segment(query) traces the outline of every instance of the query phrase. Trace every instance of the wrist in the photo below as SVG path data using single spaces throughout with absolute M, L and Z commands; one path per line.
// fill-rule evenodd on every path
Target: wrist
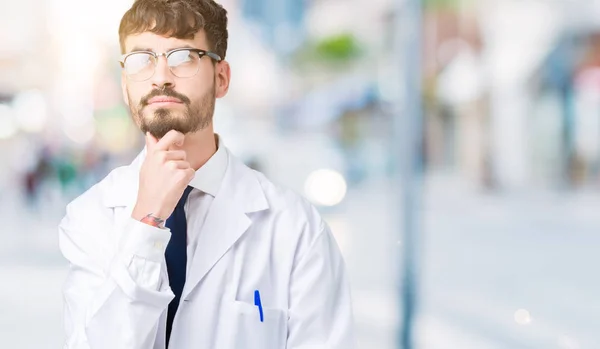
M 165 228 L 165 220 L 158 217 L 151 213 L 147 214 L 147 215 L 140 219 L 140 222 L 150 225 L 154 227 L 161 228 L 161 229 Z
M 164 226 L 166 219 L 164 215 L 160 214 L 160 212 L 156 210 L 146 209 L 136 206 L 132 213 L 132 218 L 139 221 L 149 225 L 161 228 L 164 228 Z

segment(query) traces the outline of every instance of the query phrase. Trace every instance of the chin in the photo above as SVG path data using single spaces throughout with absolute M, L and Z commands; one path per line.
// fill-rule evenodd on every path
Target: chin
M 166 108 L 162 107 L 156 109 L 148 110 L 144 115 L 145 120 L 150 121 L 158 119 L 158 120 L 171 119 L 179 119 L 184 117 L 185 113 L 173 110 L 170 108 Z

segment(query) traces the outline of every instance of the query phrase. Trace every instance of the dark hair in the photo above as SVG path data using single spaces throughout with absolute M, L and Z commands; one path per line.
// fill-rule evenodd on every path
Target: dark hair
M 119 40 L 122 53 L 125 53 L 125 40 L 127 36 L 148 31 L 156 34 L 183 39 L 193 39 L 195 34 L 201 29 L 205 31 L 210 50 L 219 55 L 223 60 L 226 56 L 228 36 L 227 23 L 227 11 L 219 4 L 212 0 L 136 0 L 130 9 L 124 15 L 119 26 Z

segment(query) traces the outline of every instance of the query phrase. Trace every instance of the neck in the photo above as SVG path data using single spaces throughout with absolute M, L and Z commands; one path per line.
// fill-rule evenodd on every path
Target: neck
M 200 168 L 214 155 L 217 150 L 217 144 L 212 124 L 209 126 L 202 130 L 193 133 L 189 133 L 185 135 L 184 143 L 182 147 L 177 147 L 173 146 L 170 150 L 183 150 L 186 152 L 187 160 L 192 168 L 197 171 Z

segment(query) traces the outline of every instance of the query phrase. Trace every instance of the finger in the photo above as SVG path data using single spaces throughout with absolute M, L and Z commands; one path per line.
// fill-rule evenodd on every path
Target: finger
M 183 133 L 174 130 L 168 131 L 167 134 L 158 141 L 155 148 L 159 150 L 168 150 L 172 145 L 176 145 L 179 146 L 183 145 L 184 137 Z
M 191 168 L 189 162 L 185 161 L 169 161 L 166 165 L 172 169 L 177 169 L 186 170 Z
M 188 179 L 188 183 L 195 177 L 196 171 L 191 167 L 189 167 L 189 168 L 185 170 Z
M 190 167 L 186 169 L 179 169 L 174 176 L 174 177 L 177 181 L 178 182 L 182 184 L 189 185 L 192 180 L 195 176 L 196 172 L 192 167 Z
M 187 157 L 187 155 L 185 151 L 181 150 L 174 150 L 170 151 L 166 151 L 164 154 L 164 160 L 167 161 L 185 161 Z
M 150 149 L 154 148 L 158 142 L 158 140 L 150 132 L 146 132 L 145 136 L 145 140 L 147 148 Z

